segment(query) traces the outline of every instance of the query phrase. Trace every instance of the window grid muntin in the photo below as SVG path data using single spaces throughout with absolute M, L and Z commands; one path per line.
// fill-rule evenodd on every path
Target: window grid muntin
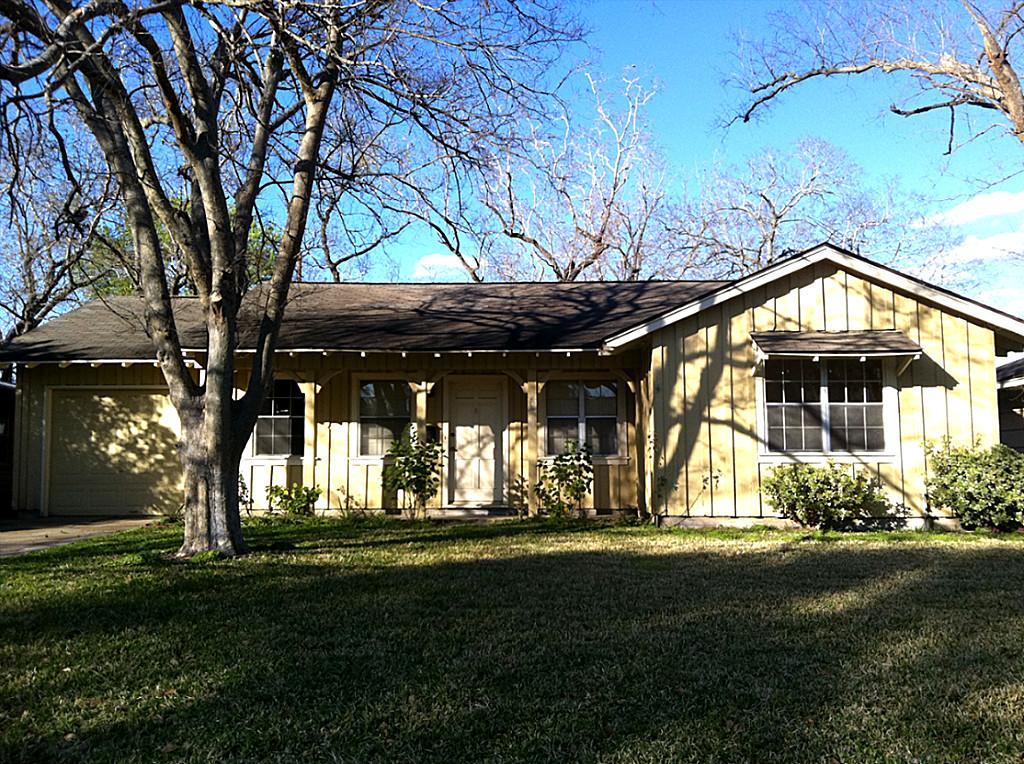
M 547 429 L 546 446 L 548 455 L 556 455 L 564 452 L 566 442 L 571 439 L 580 444 L 587 443 L 591 448 L 591 454 L 599 456 L 618 456 L 620 446 L 618 428 L 618 382 L 604 380 L 550 381 L 546 387 L 547 414 L 546 419 Z M 575 414 L 568 414 L 569 407 L 557 404 L 566 403 L 575 398 Z M 559 395 L 561 388 L 573 391 L 572 395 Z M 608 448 L 601 448 L 602 439 L 606 440 Z
M 880 362 L 870 363 L 849 359 L 830 359 L 827 365 L 830 447 L 837 441 L 842 447 L 834 450 L 854 452 L 873 452 L 884 451 L 885 444 L 884 389 Z
M 272 390 L 264 400 L 255 426 L 253 450 L 255 456 L 303 456 L 304 449 L 305 399 L 296 382 L 289 380 L 275 380 Z
M 764 387 L 765 409 L 765 445 L 771 453 L 883 453 L 886 447 L 883 368 L 879 359 L 830 359 L 823 363 L 802 359 L 770 359 L 765 361 Z M 770 367 L 777 363 L 782 372 L 780 376 L 772 376 Z M 832 418 L 843 421 L 841 427 L 833 427 Z M 850 438 L 850 431 L 859 431 L 858 437 Z M 798 425 L 794 411 L 800 411 Z M 808 440 L 808 433 L 819 432 Z M 816 391 L 812 383 L 817 378 Z M 854 424 L 850 425 L 851 410 Z M 836 403 L 832 397 L 843 399 Z M 854 448 L 848 447 L 852 439 Z
M 359 391 L 359 456 L 385 456 L 393 442 L 407 432 L 412 420 L 412 392 L 406 380 L 368 379 L 360 382 Z M 373 391 L 367 396 L 367 388 Z M 364 413 L 370 411 L 376 413 Z

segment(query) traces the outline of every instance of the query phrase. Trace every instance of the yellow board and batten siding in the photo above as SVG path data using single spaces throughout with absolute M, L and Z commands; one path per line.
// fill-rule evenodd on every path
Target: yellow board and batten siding
M 655 486 L 667 487 L 657 510 L 670 516 L 752 518 L 775 515 L 760 494 L 760 483 L 777 461 L 763 456 L 757 438 L 757 385 L 750 331 L 834 331 L 897 328 L 923 347 L 924 357 L 911 363 L 896 382 L 896 396 L 886 457 L 851 463 L 852 470 L 865 470 L 879 479 L 894 501 L 907 505 L 916 516 L 926 513 L 925 483 L 927 476 L 926 442 L 937 442 L 948 435 L 961 443 L 995 444 L 999 439 L 995 370 L 995 340 L 992 330 L 912 296 L 899 293 L 825 262 L 745 293 L 700 314 L 660 329 L 651 336 L 651 420 L 660 439 L 655 452 L 665 454 L 655 467 Z M 890 380 L 902 362 L 889 360 Z
M 337 354 L 318 361 L 319 368 L 311 370 L 299 357 L 277 369 L 280 376 L 288 375 L 290 363 L 296 365 L 295 371 L 313 372 L 322 380 L 317 393 L 315 432 L 303 458 L 315 460 L 312 472 L 307 471 L 305 480 L 324 489 L 318 507 L 331 510 L 396 508 L 398 497 L 387 496 L 382 489 L 383 458 L 359 455 L 358 428 L 358 381 L 383 378 L 431 382 L 424 424 L 436 427 L 445 438 L 445 399 L 449 382 L 461 375 L 487 375 L 506 380 L 506 430 L 503 437 L 506 505 L 524 510 L 531 487 L 528 472 L 530 453 L 544 454 L 539 432 L 531 449 L 528 432 L 527 392 L 518 383 L 534 371 L 553 378 L 612 379 L 620 386 L 620 407 L 625 421 L 620 429 L 620 459 L 599 460 L 595 467 L 594 490 L 585 503 L 588 509 L 627 509 L 636 507 L 638 478 L 635 457 L 629 456 L 634 448 L 635 430 L 630 414 L 636 407 L 632 392 L 615 370 L 626 370 L 629 360 L 621 358 L 599 358 L 592 354 L 579 354 L 568 357 L 527 354 L 507 358 L 495 353 L 433 359 L 424 367 L 424 359 L 411 354 L 404 360 L 399 354 L 377 355 L 364 359 L 350 354 Z M 448 493 L 447 452 L 445 448 L 441 490 L 429 503 L 428 508 L 442 508 Z
M 267 486 L 300 483 L 322 488 L 318 508 L 336 510 L 395 508 L 398 499 L 382 490 L 383 458 L 358 455 L 358 380 L 378 377 L 433 383 L 426 398 L 425 423 L 444 429 L 446 382 L 458 375 L 488 375 L 506 380 L 506 504 L 525 511 L 531 489 L 530 454 L 544 455 L 543 425 L 529 442 L 527 396 L 520 379 L 614 379 L 620 388 L 620 457 L 604 460 L 595 465 L 594 491 L 585 504 L 590 509 L 630 510 L 638 506 L 637 434 L 632 418 L 637 404 L 628 384 L 638 363 L 636 353 L 607 357 L 591 354 L 499 354 L 451 355 L 439 359 L 427 354 L 373 354 L 366 358 L 350 353 L 280 355 L 275 365 L 278 378 L 297 380 L 307 400 L 304 455 L 292 458 L 245 456 L 239 468 L 255 509 L 265 508 Z M 21 369 L 17 399 L 17 459 L 15 479 L 15 505 L 20 509 L 85 514 L 117 513 L 118 507 L 110 501 L 110 486 L 120 483 L 130 488 L 130 512 L 167 512 L 181 500 L 180 469 L 176 468 L 179 428 L 159 370 L 147 363 L 68 366 L 44 365 Z M 441 490 L 428 506 L 440 508 L 448 491 L 447 473 Z M 126 426 L 103 430 L 115 418 Z M 246 379 L 247 369 L 239 368 L 239 381 Z
M 167 395 L 160 371 L 147 364 L 93 366 L 78 364 L 65 368 L 50 364 L 20 370 L 16 418 L 17 457 L 13 477 L 14 501 L 17 509 L 46 512 L 57 515 L 162 514 L 173 512 L 182 501 L 182 482 L 176 447 L 181 433 L 178 417 Z

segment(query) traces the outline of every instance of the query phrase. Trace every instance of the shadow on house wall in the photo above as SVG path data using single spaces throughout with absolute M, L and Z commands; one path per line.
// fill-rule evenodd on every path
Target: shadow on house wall
M 54 515 L 173 514 L 182 503 L 182 476 L 177 447 L 179 427 L 177 415 L 164 396 L 144 391 L 109 393 L 95 391 L 59 390 L 53 392 L 50 437 L 50 473 L 49 512 Z

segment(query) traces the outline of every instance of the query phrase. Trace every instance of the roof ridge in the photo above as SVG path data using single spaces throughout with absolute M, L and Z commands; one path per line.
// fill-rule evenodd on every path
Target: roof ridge
M 540 286 L 563 286 L 568 287 L 586 285 L 606 284 L 610 285 L 649 284 L 689 284 L 732 283 L 736 279 L 649 279 L 640 281 L 626 280 L 592 280 L 567 282 L 557 281 L 488 281 L 484 282 L 424 281 L 348 281 L 341 282 L 325 281 L 300 281 L 292 282 L 292 286 L 301 285 L 326 286 L 354 286 L 358 285 L 373 286 L 447 286 L 472 287 L 533 285 Z

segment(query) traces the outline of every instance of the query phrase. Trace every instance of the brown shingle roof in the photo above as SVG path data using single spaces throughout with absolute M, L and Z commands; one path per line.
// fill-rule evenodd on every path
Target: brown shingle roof
M 899 330 L 867 330 L 863 331 L 772 331 L 751 333 L 751 338 L 764 353 L 784 355 L 846 355 L 850 356 L 873 355 L 917 354 L 922 352 L 922 348 Z
M 325 349 L 380 351 L 410 351 L 596 349 L 606 337 L 643 322 L 723 286 L 721 281 L 434 284 L 323 284 L 293 284 L 278 345 L 281 350 Z M 93 302 L 49 321 L 0 350 L 0 361 L 149 360 L 154 354 L 143 327 L 141 301 L 131 296 Z M 184 348 L 205 348 L 205 334 L 199 302 L 194 298 L 175 298 L 174 307 Z M 246 296 L 240 316 L 240 348 L 252 348 L 264 291 L 258 288 Z
M 997 367 L 997 381 L 1004 382 L 1022 377 L 1024 377 L 1024 358 L 1019 358 L 1003 364 Z

